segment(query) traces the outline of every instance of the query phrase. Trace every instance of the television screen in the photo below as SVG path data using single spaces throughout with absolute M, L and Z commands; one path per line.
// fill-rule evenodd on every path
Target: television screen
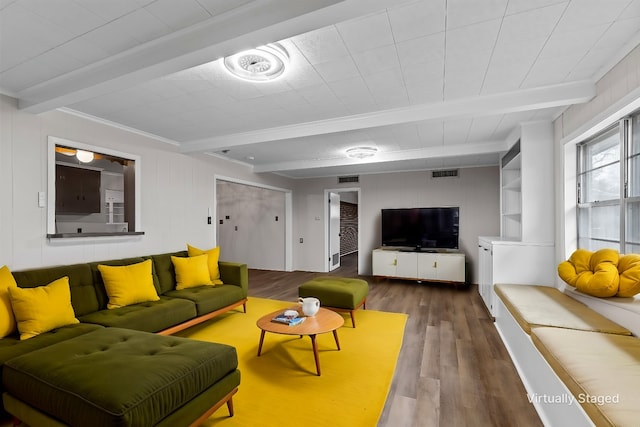
M 429 207 L 427 208 L 416 208 L 382 209 L 381 215 L 382 231 L 382 246 L 406 247 L 413 249 L 458 249 L 459 223 L 459 207 Z

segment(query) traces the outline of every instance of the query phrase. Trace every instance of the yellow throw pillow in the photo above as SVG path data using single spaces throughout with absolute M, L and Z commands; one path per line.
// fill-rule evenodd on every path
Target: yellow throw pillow
M 68 277 L 65 276 L 45 286 L 39 286 L 31 288 L 9 287 L 9 294 L 21 340 L 25 340 L 54 329 L 79 322 L 75 315 L 71 302 L 71 296 Z
M 593 296 L 600 297 L 608 297 L 615 296 L 618 291 L 620 277 L 618 273 L 618 266 L 619 255 L 617 251 L 613 249 L 602 249 L 595 252 L 591 252 L 583 249 L 578 249 L 571 255 L 570 259 L 559 264 L 558 269 L 559 276 L 568 284 L 575 287 L 580 291 Z
M 206 250 L 199 249 L 188 244 L 187 243 L 188 255 L 190 257 L 198 256 L 204 254 L 208 255 L 208 266 L 210 275 L 211 283 L 215 285 L 223 284 L 220 275 L 218 263 L 219 262 L 220 248 L 219 246 Z
M 620 274 L 620 280 L 618 292 L 616 296 L 623 297 L 631 297 L 639 293 L 640 293 L 640 254 L 628 254 L 620 257 L 618 265 L 618 270 Z
M 123 266 L 116 266 L 98 265 L 98 269 L 101 273 L 109 301 L 107 305 L 107 309 L 114 309 L 142 302 L 151 301 L 156 301 L 160 299 L 154 286 L 152 275 L 152 260 L 147 260 L 139 263 Z
M 6 337 L 16 331 L 16 323 L 11 304 L 9 293 L 9 287 L 17 287 L 15 280 L 8 267 L 4 265 L 0 270 L 0 338 Z
M 174 266 L 176 278 L 176 290 L 180 290 L 205 285 L 212 285 L 208 263 L 208 256 L 207 254 L 190 257 L 179 257 L 171 256 L 171 259 Z

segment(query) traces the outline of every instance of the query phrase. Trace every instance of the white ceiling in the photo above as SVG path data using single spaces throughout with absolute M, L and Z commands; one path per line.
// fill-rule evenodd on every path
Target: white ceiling
M 595 93 L 595 81 L 640 42 L 640 0 L 311 0 L 0 0 L 0 92 L 18 99 L 20 108 L 36 113 L 60 108 L 160 137 L 161 143 L 176 143 L 184 153 L 206 152 L 253 165 L 255 172 L 273 172 L 292 177 L 307 177 L 489 165 L 497 164 L 498 154 L 506 149 L 505 138 L 521 122 L 554 119 L 568 105 L 588 101 Z M 223 70 L 220 58 L 239 51 L 278 40 L 289 52 L 292 67 L 280 80 L 268 83 L 252 83 L 235 79 Z M 363 145 L 377 146 L 379 154 L 369 161 L 348 159 L 345 149 Z

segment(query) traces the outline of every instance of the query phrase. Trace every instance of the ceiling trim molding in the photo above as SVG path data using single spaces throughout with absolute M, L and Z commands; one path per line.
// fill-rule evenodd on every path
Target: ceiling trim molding
M 443 120 L 484 116 L 563 106 L 587 102 L 596 95 L 596 87 L 592 81 L 581 81 L 502 93 L 454 100 L 437 103 L 423 104 L 323 120 L 221 136 L 182 143 L 181 148 L 182 153 L 189 153 L 227 148 L 241 145 L 296 138 L 399 124 L 432 120 Z
M 251 47 L 277 41 L 332 24 L 338 19 L 342 21 L 369 12 L 380 10 L 392 4 L 392 0 L 316 0 L 312 2 L 295 0 L 266 0 L 258 2 L 251 2 L 187 28 L 133 48 L 117 55 L 18 92 L 19 108 L 35 114 L 70 105 L 209 62 Z
M 398 151 L 394 152 L 380 152 L 375 157 L 368 158 L 364 161 L 350 158 L 345 155 L 343 158 L 337 158 L 301 161 L 281 162 L 254 166 L 253 171 L 257 173 L 276 172 L 274 173 L 305 169 L 312 169 L 329 167 L 370 164 L 385 163 L 412 160 L 442 158 L 470 155 L 474 155 L 503 152 L 508 148 L 505 141 L 488 141 L 490 142 L 473 143 L 469 143 L 454 145 L 447 145 L 427 147 L 419 149 Z

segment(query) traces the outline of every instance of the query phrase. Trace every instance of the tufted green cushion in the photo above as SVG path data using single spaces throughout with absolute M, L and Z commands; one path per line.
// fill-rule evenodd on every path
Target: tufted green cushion
M 27 340 L 20 340 L 18 333 L 5 337 L 0 340 L 0 376 L 1 378 L 5 362 L 11 359 L 51 345 L 103 328 L 98 325 L 84 324 L 80 323 L 66 326 L 43 333 Z M 0 406 L 0 418 L 7 416 L 5 412 Z M 4 391 L 3 387 L 0 387 L 0 394 Z
M 107 310 L 103 310 L 85 315 L 77 318 L 82 322 L 98 324 L 104 326 L 129 328 L 142 331 L 151 332 L 158 332 L 180 323 L 187 321 L 196 316 L 196 309 L 195 304 L 188 300 L 171 298 L 161 296 L 159 301 L 152 301 L 135 304 L 115 309 Z
M 322 306 L 332 307 L 346 309 L 355 309 L 358 305 L 368 294 L 369 289 L 368 284 L 365 280 L 332 276 L 324 276 L 315 278 L 300 285 L 298 293 L 300 297 L 315 297 L 319 299 Z
M 104 426 L 148 426 L 155 425 L 193 399 L 230 374 L 231 380 L 223 381 L 225 389 L 218 392 L 223 396 L 239 385 L 236 349 L 230 346 L 175 337 L 170 337 L 116 328 L 106 328 L 12 359 L 6 363 L 3 381 L 8 393 L 25 403 L 69 425 Z M 195 419 L 181 419 L 180 423 L 186 425 Z
M 206 314 L 232 304 L 244 298 L 243 291 L 241 287 L 230 285 L 220 285 L 215 287 L 209 286 L 202 286 L 166 292 L 165 295 L 169 297 L 179 298 L 189 300 L 196 304 L 198 316 Z

